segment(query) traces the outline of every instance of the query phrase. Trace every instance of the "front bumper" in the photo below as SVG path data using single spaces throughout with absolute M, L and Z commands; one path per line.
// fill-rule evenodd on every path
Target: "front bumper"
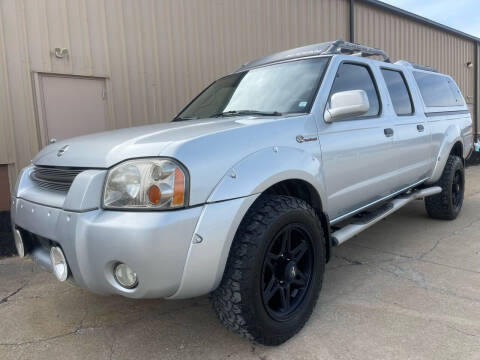
M 49 254 L 51 246 L 59 246 L 65 255 L 71 274 L 71 279 L 80 286 L 99 294 L 117 294 L 133 298 L 188 298 L 203 295 L 215 289 L 221 281 L 231 245 L 237 229 L 246 212 L 257 198 L 259 194 L 201 205 L 196 207 L 167 211 L 115 211 L 101 209 L 100 202 L 106 170 L 85 170 L 76 177 L 68 193 L 64 194 L 39 188 L 32 182 L 29 175 L 31 167 L 23 169 L 17 181 L 12 199 L 11 213 L 13 229 L 19 229 L 31 244 L 27 254 L 48 271 L 53 269 Z M 113 277 L 113 267 L 119 262 L 127 264 L 138 276 L 138 285 L 132 289 L 122 288 Z
M 31 239 L 41 238 L 43 243 L 32 241 L 29 254 L 49 271 L 49 256 L 44 244 L 59 245 L 65 254 L 74 282 L 81 286 L 99 294 L 117 294 L 134 298 L 162 298 L 172 296 L 179 288 L 194 231 L 203 208 L 199 207 L 175 211 L 153 212 L 137 212 L 107 211 L 100 209 L 83 212 L 74 212 L 42 205 L 19 198 L 12 198 L 12 220 L 15 227 L 20 228 L 24 234 L 31 235 Z M 127 289 L 120 286 L 113 277 L 113 266 L 119 262 L 126 263 L 136 272 L 139 280 L 138 286 L 133 289 Z

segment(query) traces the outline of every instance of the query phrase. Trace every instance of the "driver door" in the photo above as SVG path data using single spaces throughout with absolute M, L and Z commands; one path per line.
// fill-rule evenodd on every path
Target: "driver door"
M 328 107 L 332 95 L 338 92 L 353 90 L 362 90 L 366 92 L 369 102 L 369 111 L 362 115 L 338 120 L 328 123 L 323 123 L 319 133 L 319 138 L 322 155 L 322 163 L 328 201 L 328 216 L 335 222 L 378 200 L 391 194 L 392 186 L 392 178 L 395 168 L 395 164 L 392 160 L 393 144 L 393 122 L 382 115 L 382 102 L 372 70 L 367 62 L 360 62 L 343 61 L 339 65 L 331 87 L 329 98 L 327 102 Z

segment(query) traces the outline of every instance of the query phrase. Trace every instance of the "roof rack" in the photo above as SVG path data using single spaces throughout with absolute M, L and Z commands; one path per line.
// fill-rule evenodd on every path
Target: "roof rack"
M 354 43 L 347 42 L 342 40 L 333 41 L 309 45 L 276 53 L 254 60 L 243 65 L 235 71 L 243 71 L 250 68 L 278 62 L 306 57 L 325 55 L 343 54 L 366 57 L 375 56 L 381 56 L 385 62 L 390 62 L 388 55 L 383 50 Z
M 378 56 L 382 57 L 384 62 L 390 62 L 389 56 L 382 50 L 377 48 L 370 47 L 355 43 L 348 42 L 341 40 L 338 40 L 331 42 L 330 46 L 322 54 L 343 54 L 359 56 L 363 57 Z
M 433 72 L 438 72 L 438 70 L 432 67 L 428 66 L 421 65 L 404 60 L 398 60 L 395 64 L 401 65 L 412 68 L 420 70 L 428 71 Z

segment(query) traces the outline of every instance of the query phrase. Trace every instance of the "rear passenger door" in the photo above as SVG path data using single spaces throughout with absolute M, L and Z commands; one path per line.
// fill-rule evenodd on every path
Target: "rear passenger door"
M 385 114 L 393 123 L 394 139 L 393 150 L 393 158 L 396 166 L 393 191 L 401 190 L 427 178 L 432 166 L 430 131 L 426 123 L 426 117 L 422 111 L 417 111 L 408 82 L 404 73 L 401 69 L 381 67 L 381 72 L 390 100 L 386 107 Z

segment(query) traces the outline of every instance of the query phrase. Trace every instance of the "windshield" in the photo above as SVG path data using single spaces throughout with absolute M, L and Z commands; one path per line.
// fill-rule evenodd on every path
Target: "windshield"
M 320 81 L 325 70 L 328 59 L 324 57 L 300 60 L 267 66 L 229 75 L 216 81 L 207 88 L 184 109 L 174 120 L 187 120 L 211 117 L 230 116 L 249 114 L 274 116 L 278 115 L 296 113 L 305 113 L 309 111 L 313 101 Z

